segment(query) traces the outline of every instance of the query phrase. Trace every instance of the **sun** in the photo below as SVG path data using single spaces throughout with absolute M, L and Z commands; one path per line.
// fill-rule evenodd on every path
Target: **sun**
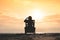
M 43 19 L 43 18 L 45 15 L 43 12 L 37 9 L 33 9 L 35 10 L 32 10 L 32 14 L 31 15 L 33 19 L 39 20 Z

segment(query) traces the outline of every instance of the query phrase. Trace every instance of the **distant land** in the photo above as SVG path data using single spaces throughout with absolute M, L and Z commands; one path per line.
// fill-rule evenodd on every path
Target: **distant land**
M 0 34 L 0 40 L 60 40 L 60 33 L 50 33 L 38 34 L 27 34 L 22 33 L 18 34 Z

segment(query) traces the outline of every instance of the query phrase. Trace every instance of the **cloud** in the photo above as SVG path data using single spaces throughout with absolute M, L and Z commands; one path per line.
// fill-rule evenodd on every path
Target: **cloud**
M 0 15 L 0 34 L 1 32 L 5 33 L 3 32 L 8 33 L 12 32 L 10 33 L 14 32 L 12 33 L 17 32 L 18 32 L 18 33 L 23 31 L 23 27 L 21 26 L 25 25 L 23 23 L 23 19 L 16 19 L 16 18 L 3 15 Z
M 60 14 L 56 14 L 54 15 L 46 16 L 44 19 L 45 22 L 53 22 L 60 23 Z

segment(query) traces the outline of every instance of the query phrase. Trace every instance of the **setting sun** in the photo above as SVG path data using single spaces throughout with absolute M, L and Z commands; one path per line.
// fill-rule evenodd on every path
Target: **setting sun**
M 33 18 L 34 19 L 38 20 L 41 19 L 39 20 L 43 19 L 44 15 L 45 16 L 43 12 L 38 9 L 34 9 L 33 11 L 32 9 L 32 14 L 31 14 Z

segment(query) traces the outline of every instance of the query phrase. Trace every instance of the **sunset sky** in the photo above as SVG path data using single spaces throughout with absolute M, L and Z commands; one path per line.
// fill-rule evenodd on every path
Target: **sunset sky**
M 48 33 L 52 33 L 50 32 L 57 33 L 55 32 L 60 33 L 60 0 L 0 0 L 0 33 L 24 33 L 24 27 L 25 27 L 24 23 L 24 19 L 28 16 L 32 16 L 36 23 L 35 22 L 36 32 Z

